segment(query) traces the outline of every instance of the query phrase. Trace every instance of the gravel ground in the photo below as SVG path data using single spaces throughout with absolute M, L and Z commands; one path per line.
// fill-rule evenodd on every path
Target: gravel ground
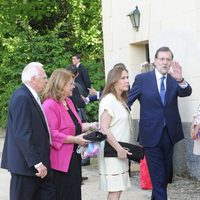
M 183 200 L 200 200 L 200 181 L 194 180 L 192 180 L 188 178 L 186 178 L 175 176 L 174 181 L 173 183 L 169 185 L 169 192 L 168 192 L 170 200 L 176 200 L 174 199 Z
M 173 181 L 173 183 L 168 185 L 168 200 L 200 200 L 200 181 L 181 176 L 174 176 Z M 149 190 L 144 190 L 140 189 L 140 188 L 139 165 L 134 163 L 131 166 L 131 180 L 132 186 L 128 190 L 123 193 L 121 200 L 131 200 L 135 199 L 140 200 L 150 200 L 151 198 L 151 191 Z M 89 177 L 89 180 L 85 182 L 85 186 L 83 186 L 83 200 L 92 200 L 96 199 L 92 197 L 87 195 L 88 191 L 95 190 L 96 193 L 99 198 L 98 199 L 98 200 L 102 199 L 106 199 L 106 195 L 99 191 L 98 188 L 98 176 L 97 163 L 95 157 L 92 161 L 90 166 L 83 167 L 83 173 L 84 177 L 85 175 Z M 91 186 L 88 185 L 91 184 Z
M 173 183 L 168 185 L 168 199 L 171 200 L 200 200 L 200 181 L 194 180 L 186 177 L 174 176 L 173 181 Z M 136 183 L 138 186 L 140 182 L 139 173 L 138 171 L 136 172 L 132 172 L 132 178 Z

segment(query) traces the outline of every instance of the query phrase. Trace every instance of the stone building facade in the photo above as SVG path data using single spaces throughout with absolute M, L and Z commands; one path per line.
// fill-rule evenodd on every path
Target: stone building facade
M 190 138 L 190 127 L 192 119 L 192 116 L 200 102 L 200 89 L 199 91 L 200 71 L 199 61 L 200 53 L 200 0 L 194 0 L 187 1 L 177 0 L 106 0 L 102 0 L 103 31 L 104 47 L 105 73 L 107 73 L 112 66 L 118 62 L 124 63 L 127 67 L 129 71 L 130 81 L 132 83 L 136 74 L 140 73 L 140 64 L 146 61 L 153 62 L 155 51 L 162 46 L 168 46 L 174 52 L 174 59 L 180 63 L 183 69 L 184 78 L 190 83 L 193 89 L 193 93 L 190 97 L 179 99 L 179 107 L 184 129 L 185 139 L 175 145 L 174 164 L 175 174 L 186 174 L 200 180 L 200 156 L 194 156 L 192 152 L 193 146 L 193 142 Z M 130 21 L 128 14 L 135 9 L 137 5 L 140 12 L 140 26 L 138 31 L 134 30 Z M 136 134 L 137 130 L 139 115 L 139 104 L 135 103 L 132 108 L 132 114 L 134 122 L 134 128 Z

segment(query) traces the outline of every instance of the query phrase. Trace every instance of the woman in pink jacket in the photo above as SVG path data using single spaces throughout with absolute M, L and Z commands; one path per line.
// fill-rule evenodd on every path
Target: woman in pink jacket
M 51 167 L 53 170 L 53 178 L 56 190 L 56 199 L 59 200 L 68 200 L 66 199 L 81 200 L 81 158 L 80 154 L 77 154 L 76 151 L 78 145 L 86 145 L 90 141 L 83 139 L 83 132 L 90 130 L 92 128 L 96 128 L 94 123 L 82 123 L 72 102 L 68 97 L 72 95 L 72 92 L 74 87 L 73 82 L 74 82 L 73 75 L 68 72 L 64 69 L 56 69 L 52 74 L 48 82 L 45 90 L 43 94 L 43 107 L 49 127 L 51 136 L 51 144 L 50 151 Z

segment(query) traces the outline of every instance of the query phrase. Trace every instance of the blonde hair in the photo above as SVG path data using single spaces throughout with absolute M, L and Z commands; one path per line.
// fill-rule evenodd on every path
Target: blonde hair
M 141 71 L 142 73 L 152 71 L 154 68 L 153 64 L 146 62 L 145 62 L 140 65 L 141 67 Z
M 42 95 L 42 100 L 44 101 L 46 99 L 51 97 L 52 98 L 56 100 L 60 101 L 63 96 L 64 96 L 64 92 L 63 90 L 65 85 L 72 79 L 73 79 L 73 75 L 65 69 L 56 69 L 51 75 L 48 82 Z
M 120 81 L 121 76 L 123 71 L 126 71 L 128 74 L 128 71 L 123 63 L 119 63 L 115 65 L 114 66 L 109 72 L 107 76 L 107 81 L 104 89 L 102 93 L 101 99 L 108 94 L 111 93 L 119 100 L 117 96 L 117 93 L 115 89 L 114 85 L 119 79 Z M 125 102 L 127 102 L 127 93 L 125 90 L 122 94 L 122 97 Z

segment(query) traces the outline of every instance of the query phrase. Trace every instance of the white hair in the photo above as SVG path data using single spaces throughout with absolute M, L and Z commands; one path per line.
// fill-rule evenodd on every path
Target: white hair
M 38 68 L 43 68 L 43 65 L 41 63 L 37 62 L 32 62 L 30 63 L 24 67 L 24 68 L 21 75 L 21 79 L 24 84 L 26 84 L 30 82 L 32 78 L 32 77 L 40 75 L 39 74 Z

